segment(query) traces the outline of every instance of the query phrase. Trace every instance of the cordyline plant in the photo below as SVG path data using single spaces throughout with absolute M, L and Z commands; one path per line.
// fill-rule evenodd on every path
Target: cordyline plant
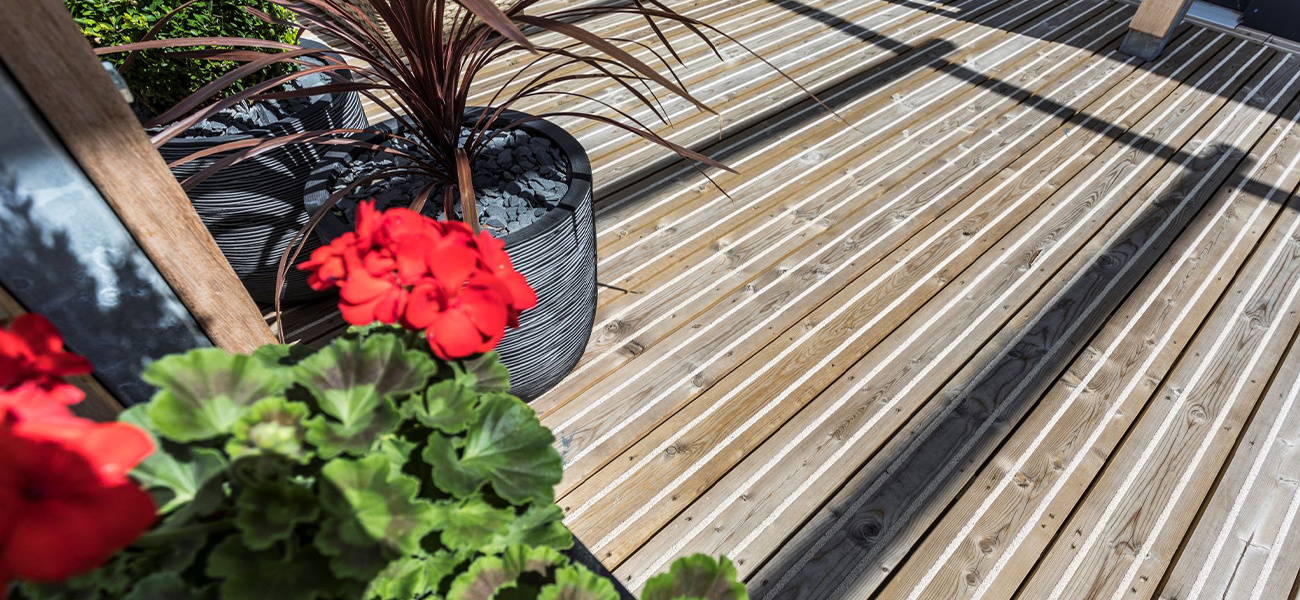
M 496 293 L 466 293 L 468 287 L 497 288 L 484 278 L 517 276 L 492 248 L 484 254 L 467 235 L 400 208 L 366 217 L 352 237 L 313 256 L 314 277 L 368 295 L 369 269 L 338 268 L 333 258 L 365 246 L 368 264 L 383 263 L 418 282 L 412 290 L 391 286 L 349 309 L 354 316 L 373 311 L 378 322 L 353 328 L 322 349 L 272 344 L 243 356 L 208 347 L 161 359 L 149 365 L 142 378 L 160 389 L 149 403 L 126 410 L 119 423 L 103 425 L 73 419 L 64 406 L 82 397 L 56 376 L 90 370 L 84 360 L 62 352 L 62 341 L 43 323 L 18 322 L 12 336 L 0 329 L 0 462 L 0 514 L 16 518 L 0 519 L 0 599 L 10 578 L 22 581 L 21 595 L 32 600 L 265 600 L 490 600 L 618 600 L 614 585 L 560 553 L 574 544 L 553 496 L 563 468 L 551 434 L 528 405 L 508 394 L 508 374 L 493 352 L 482 353 L 460 342 L 480 343 L 483 331 L 423 331 L 415 322 L 479 320 L 495 306 L 507 310 L 526 282 L 501 283 Z M 744 600 L 748 597 L 731 562 L 698 555 L 682 558 L 643 589 L 643 600 Z M 387 299 L 409 297 L 403 316 L 389 312 Z M 412 297 L 427 293 L 447 301 L 422 305 Z M 429 247 L 462 246 L 461 260 L 446 248 L 431 255 Z M 65 454 L 87 464 L 73 470 Z
M 245 63 L 191 95 L 155 120 L 171 124 L 152 138 L 160 145 L 218 111 L 243 101 L 359 91 L 385 110 L 399 124 L 398 131 L 379 133 L 381 143 L 357 136 L 364 131 L 349 129 L 308 131 L 286 136 L 228 143 L 199 152 L 173 164 L 228 153 L 182 183 L 188 189 L 231 164 L 287 144 L 308 143 L 347 146 L 399 156 L 408 162 L 376 169 L 332 194 L 299 235 L 306 236 L 333 205 L 357 188 L 377 180 L 400 175 L 426 178 L 429 182 L 412 200 L 411 208 L 419 211 L 436 191 L 442 189 L 447 219 L 456 219 L 454 198 L 459 197 L 463 219 L 478 228 L 470 165 L 497 132 L 516 128 L 529 121 L 554 116 L 581 118 L 620 128 L 671 150 L 692 161 L 728 170 L 725 165 L 661 137 L 626 111 L 582 93 L 564 89 L 563 84 L 599 79 L 626 90 L 663 123 L 670 122 L 655 92 L 655 85 L 713 112 L 686 90 L 671 65 L 681 60 L 665 32 L 665 27 L 682 27 L 721 57 L 708 33 L 741 44 L 715 27 L 678 13 L 658 0 L 633 0 L 627 5 L 582 6 L 536 15 L 527 13 L 539 0 L 514 0 L 503 9 L 491 0 L 367 0 L 389 28 L 397 47 L 390 45 L 382 28 L 357 7 L 338 0 L 270 0 L 296 16 L 295 24 L 335 42 L 332 50 L 247 38 L 184 38 L 143 41 L 97 50 L 100 54 L 183 48 L 178 56 Z M 670 56 L 642 42 L 621 38 L 603 38 L 573 22 L 621 13 L 642 18 Z M 555 110 L 508 121 L 502 114 L 520 103 L 545 96 L 576 97 L 605 107 L 621 118 L 577 110 Z M 486 109 L 468 123 L 465 116 L 473 82 L 489 67 L 512 61 L 522 64 L 493 94 Z M 281 61 L 300 65 L 299 71 L 254 85 L 213 102 L 224 89 L 248 75 Z M 335 83 L 287 92 L 279 87 L 293 79 L 318 72 L 332 76 Z M 520 28 L 552 32 L 566 42 L 550 45 L 536 44 Z M 654 56 L 659 69 L 629 53 L 623 46 L 639 46 Z M 247 6 L 249 12 L 275 24 L 284 21 Z M 383 142 L 401 142 L 407 149 L 388 148 Z M 202 48 L 215 45 L 237 48 L 228 50 Z M 470 131 L 462 143 L 462 126 Z

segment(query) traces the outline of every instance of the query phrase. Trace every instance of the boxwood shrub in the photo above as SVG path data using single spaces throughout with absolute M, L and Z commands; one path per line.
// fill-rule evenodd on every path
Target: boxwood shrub
M 236 63 L 168 58 L 165 51 L 148 51 L 136 56 L 129 69 L 121 70 L 126 54 L 116 54 L 105 57 L 118 67 L 131 90 L 146 110 L 155 114 L 167 109 L 215 78 L 235 67 Z M 249 6 L 292 21 L 292 15 L 281 7 L 266 0 L 200 0 L 182 10 L 169 20 L 157 34 L 158 39 L 198 36 L 247 37 L 293 43 L 297 42 L 299 30 L 293 27 L 269 24 L 243 9 Z M 64 0 L 72 16 L 91 44 L 97 47 L 118 45 L 138 41 L 168 13 L 184 4 L 184 0 Z M 231 93 L 275 75 L 289 73 L 290 65 L 276 64 L 226 90 Z

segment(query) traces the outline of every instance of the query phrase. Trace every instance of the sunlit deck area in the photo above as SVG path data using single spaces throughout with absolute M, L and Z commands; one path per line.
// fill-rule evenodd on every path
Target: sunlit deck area
M 739 174 L 697 169 L 616 127 L 556 117 L 588 149 L 595 169 L 600 305 L 585 358 L 561 385 L 531 404 L 555 433 L 566 468 L 556 496 L 574 533 L 634 592 L 678 556 L 699 552 L 730 556 L 756 599 L 961 598 L 1295 598 L 1300 570 L 1300 382 L 1300 196 L 1300 55 L 1186 24 L 1156 61 L 1146 62 L 1117 51 L 1135 8 L 1106 0 L 666 0 L 669 5 L 729 33 L 813 92 L 834 114 L 736 44 L 722 43 L 720 63 L 705 45 L 679 30 L 682 80 L 717 116 L 673 98 L 661 134 L 732 166 Z M 317 345 L 342 330 L 332 299 L 286 312 L 290 340 Z M 577 82 L 570 89 L 653 120 L 628 92 Z M 593 28 L 607 38 L 652 39 L 644 21 L 629 16 Z M 517 107 L 534 113 L 596 103 L 572 95 Z

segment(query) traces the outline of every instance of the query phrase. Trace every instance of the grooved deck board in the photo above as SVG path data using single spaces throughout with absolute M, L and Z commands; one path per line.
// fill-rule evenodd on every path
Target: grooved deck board
M 584 359 L 563 383 L 532 404 L 556 436 L 567 470 L 556 494 L 571 529 L 634 591 L 676 556 L 699 552 L 731 556 L 755 599 L 962 598 L 1286 598 L 1300 574 L 1300 407 L 1300 348 L 1300 196 L 1300 57 L 1216 32 L 1183 26 L 1157 61 L 1145 63 L 1117 51 L 1134 9 L 1108 0 L 669 0 L 670 5 L 720 25 L 814 91 L 838 116 L 796 93 L 797 87 L 734 45 L 722 44 L 722 62 L 680 30 L 667 33 L 682 45 L 682 80 L 721 114 L 705 114 L 676 99 L 664 103 L 675 124 L 657 131 L 739 168 L 740 174 L 712 173 L 726 193 L 656 147 L 607 126 L 560 119 L 589 149 L 595 166 L 600 280 L 597 320 Z M 286 313 L 292 340 L 325 343 L 341 327 L 327 300 Z M 650 40 L 651 32 L 633 19 L 586 25 L 606 36 Z M 622 90 L 579 82 L 568 89 L 636 110 Z M 524 110 L 591 108 L 584 99 L 543 99 Z

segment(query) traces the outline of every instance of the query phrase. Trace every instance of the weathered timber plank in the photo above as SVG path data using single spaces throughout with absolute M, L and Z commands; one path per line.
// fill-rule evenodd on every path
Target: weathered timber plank
M 1198 519 L 1159 596 L 1168 600 L 1203 597 L 1238 598 L 1245 600 L 1286 597 L 1300 569 L 1300 534 L 1297 530 L 1296 514 L 1300 496 L 1300 410 L 1295 409 L 1300 390 L 1300 350 L 1292 339 L 1292 347 L 1274 375 L 1270 387 L 1231 458 L 1227 470 L 1209 496 L 1208 505 Z M 1292 147 L 1290 156 L 1300 156 L 1300 149 Z
M 581 403 L 563 406 L 543 419 L 554 426 L 573 478 L 584 475 L 613 457 L 681 405 L 757 350 L 781 330 L 795 322 L 840 286 L 816 286 L 815 293 L 800 293 L 790 303 L 799 303 L 799 308 L 782 308 L 783 300 L 810 286 L 808 281 L 789 281 L 756 297 L 759 305 L 748 317 L 765 317 L 759 324 L 736 318 L 710 320 L 710 337 L 688 347 L 657 348 L 636 358 L 636 378 L 605 379 L 592 388 L 601 395 L 588 394 Z M 968 100 L 975 105 L 986 102 L 975 115 L 966 113 L 936 121 L 935 131 L 902 139 L 903 151 L 876 149 L 867 155 L 874 160 L 864 165 L 879 170 L 874 184 L 886 188 L 935 156 L 971 133 L 959 127 L 964 118 L 974 118 L 976 123 L 987 122 L 1001 112 L 1014 107 L 1015 101 L 993 93 L 975 95 Z M 1054 64 L 1050 59 L 1042 58 L 1044 64 Z M 909 165 L 908 169 L 894 169 L 899 165 Z M 926 139 L 935 134 L 939 139 Z
M 1036 322 L 1048 327 L 1066 323 L 1074 305 L 1051 303 L 1043 314 L 1019 308 L 1028 299 L 1044 303 L 1086 266 L 1086 260 L 1071 259 L 1099 231 L 1112 235 L 1120 226 L 1110 216 L 1131 214 L 1141 207 L 1129 199 L 1168 157 L 1148 146 L 1181 147 L 1209 115 L 1186 115 L 1203 102 L 1223 102 L 1210 93 L 1186 84 L 1135 127 L 1150 139 L 1134 148 L 1118 142 L 1030 216 L 906 321 L 764 444 L 615 572 L 643 574 L 660 562 L 655 553 L 673 557 L 689 543 L 693 550 L 722 549 L 747 564 L 760 563 L 833 492 L 835 483 L 846 479 L 921 407 L 943 416 L 923 415 L 918 422 L 950 423 L 948 414 L 976 418 L 983 403 L 942 396 L 942 402 L 927 401 L 971 356 L 983 349 L 1000 349 L 1006 346 L 987 341 L 996 334 L 1007 337 Z M 895 525 L 912 524 L 900 516 L 937 491 L 930 485 L 955 481 L 955 473 L 935 481 L 932 460 L 946 461 L 948 453 L 962 454 L 961 425 L 930 428 L 921 447 L 934 449 L 920 454 L 882 452 L 873 471 L 884 475 L 861 493 L 875 499 L 872 513 L 884 512 L 885 537 L 876 548 L 890 547 L 900 533 Z M 1206 68 L 1198 82 L 1223 81 L 1212 88 L 1235 89 L 1254 68 L 1227 74 Z M 843 582 L 864 594 L 880 583 L 879 570 L 867 569 L 862 578 Z M 898 558 L 876 556 L 858 563 L 872 565 Z M 852 301 L 831 301 L 827 305 L 852 305 Z M 932 270 L 921 281 L 937 276 Z
M 1148 275 L 1126 275 L 1141 280 L 1139 287 L 1059 379 L 1009 441 L 987 465 L 895 577 L 887 590 L 920 598 L 1006 597 L 1013 592 L 1077 497 L 1059 494 L 1069 483 L 1067 475 L 1077 474 L 1077 483 L 1091 481 L 1100 455 L 1087 452 L 1090 445 L 1080 443 L 1098 429 L 1111 445 L 1152 392 L 1262 234 L 1280 207 L 1276 197 L 1267 199 L 1238 191 L 1260 183 L 1285 187 L 1293 186 L 1300 173 L 1288 171 L 1286 158 L 1300 148 L 1300 133 L 1293 127 L 1273 127 L 1262 147 L 1246 159 L 1238 171 L 1203 210 L 1194 199 L 1169 217 L 1174 229 L 1201 213 Z M 1187 178 L 1163 193 L 1190 195 L 1190 191 L 1206 192 Z
M 1075 597 L 1084 594 L 1152 594 L 1194 514 L 1254 405 L 1300 318 L 1293 305 L 1300 288 L 1300 244 L 1294 236 L 1300 223 L 1289 209 L 1281 218 L 1192 343 L 1070 520 L 1023 588 L 1023 597 Z M 1294 57 L 1289 57 L 1291 81 L 1300 80 Z
M 757 230 L 806 220 L 807 215 L 816 214 L 817 206 L 834 206 L 837 194 L 848 192 L 863 197 L 854 201 L 864 204 L 888 189 L 889 184 L 900 180 L 973 131 L 960 128 L 977 110 L 981 119 L 990 118 L 984 109 L 1010 101 L 989 90 L 967 88 L 957 95 L 943 96 L 947 84 L 964 88 L 962 82 L 950 82 L 931 75 L 922 88 L 889 87 L 882 91 L 910 90 L 922 92 L 926 101 L 925 112 L 888 103 L 886 95 L 862 108 L 867 114 L 859 123 L 863 129 L 899 131 L 913 117 L 925 119 L 925 124 L 907 136 L 897 134 L 875 136 L 875 146 L 857 147 L 851 136 L 839 136 L 835 144 L 810 141 L 816 145 L 807 153 L 827 157 L 826 163 L 812 170 L 788 159 L 780 161 L 776 170 L 765 172 L 744 188 L 733 188 L 733 193 L 744 206 L 744 215 L 734 209 L 724 221 L 708 218 L 709 213 L 724 210 L 726 206 L 704 206 L 689 220 L 696 225 L 690 244 L 700 246 L 712 236 L 722 236 L 734 223 Z M 734 248 L 700 248 L 689 263 L 675 260 L 675 253 L 689 250 L 684 247 L 651 258 L 654 248 L 637 248 L 637 254 L 647 266 L 652 259 L 672 266 L 674 278 L 643 297 L 654 293 L 655 299 L 636 299 L 646 306 L 660 306 L 658 289 L 671 293 L 685 289 L 684 280 L 697 278 L 702 270 L 731 262 Z M 592 382 L 576 379 L 538 400 L 539 411 L 550 413 Z M 1006 60 L 998 66 L 1009 73 L 1030 62 Z M 736 231 L 730 239 L 753 246 L 743 231 Z M 983 48 L 987 52 L 1001 51 L 1020 40 L 1012 38 L 1008 44 Z M 785 192 L 810 189 L 819 193 L 792 197 Z M 1040 86 L 1045 82 L 1033 80 L 1041 73 L 1031 72 L 1026 80 Z M 602 329 L 609 325 L 607 314 L 597 328 Z M 580 365 L 579 371 L 591 369 Z
M 891 190 L 887 198 L 902 203 L 874 226 L 863 214 L 872 206 L 837 221 L 835 226 L 819 236 L 831 240 L 801 248 L 797 256 L 782 261 L 761 280 L 763 290 L 798 258 L 808 261 L 790 281 L 791 295 L 818 284 L 818 276 L 858 282 L 852 296 L 873 285 L 865 307 L 891 304 L 924 269 L 952 254 L 1000 211 L 1023 198 L 1025 212 L 1051 192 L 1029 189 L 1042 178 L 1063 183 L 1069 175 L 1047 174 L 1054 165 L 1074 161 L 1078 170 L 1088 161 L 1080 159 L 1087 136 L 1066 137 L 1057 127 L 1074 113 L 1067 111 L 1043 122 L 1034 107 L 1022 107 L 1014 118 L 1006 117 L 984 142 L 961 149 L 979 155 L 981 159 L 937 161 L 953 167 L 916 175 Z M 768 394 L 809 373 L 810 366 L 835 340 L 812 344 L 823 327 L 826 332 L 848 331 L 875 318 L 872 309 L 839 310 L 842 304 L 832 301 L 748 362 L 705 393 L 560 503 L 571 512 L 570 524 L 599 546 L 605 536 L 622 530 L 631 515 L 651 531 L 684 506 L 750 448 L 832 380 L 836 368 L 819 368 L 797 394 L 786 394 L 779 402 Z M 1072 87 L 1085 80 L 1090 87 L 1056 90 L 1067 95 L 1087 90 L 1080 103 L 1100 98 L 1129 72 L 1115 64 L 1077 69 L 1083 80 L 1064 76 L 1056 85 Z M 1103 118 L 1119 118 L 1161 82 L 1164 95 L 1175 85 L 1161 78 L 1134 75 L 1116 99 L 1089 107 Z M 887 230 L 919 210 L 922 214 L 919 224 L 935 222 L 913 237 L 910 231 L 883 248 L 886 253 L 906 241 L 903 247 L 868 271 L 875 259 L 866 260 L 857 255 L 895 234 Z M 904 305 L 916 305 L 934 293 L 998 237 L 985 235 L 977 248 L 968 249 L 923 289 L 913 290 Z M 877 331 L 857 342 L 857 347 L 867 348 L 890 330 L 890 321 L 872 326 Z M 1051 131 L 1050 157 L 1037 155 L 1045 149 L 1033 147 Z M 634 547 L 636 535 L 617 535 L 611 544 Z M 1026 175 L 1020 185 L 1009 187 L 1011 173 L 1037 173 L 1039 180 Z M 809 345 L 784 359 L 787 348 L 801 337 Z M 910 257 L 917 264 L 899 272 L 894 266 Z M 981 186 L 980 193 L 953 207 L 953 203 Z M 697 323 L 708 324 L 720 318 L 707 313 Z M 1012 160 L 1023 156 L 1014 170 L 1002 171 Z M 1007 217 L 1003 232 L 1019 219 Z M 693 326 L 682 331 L 692 334 L 700 329 Z M 999 180 L 988 183 L 990 177 L 1000 173 Z

